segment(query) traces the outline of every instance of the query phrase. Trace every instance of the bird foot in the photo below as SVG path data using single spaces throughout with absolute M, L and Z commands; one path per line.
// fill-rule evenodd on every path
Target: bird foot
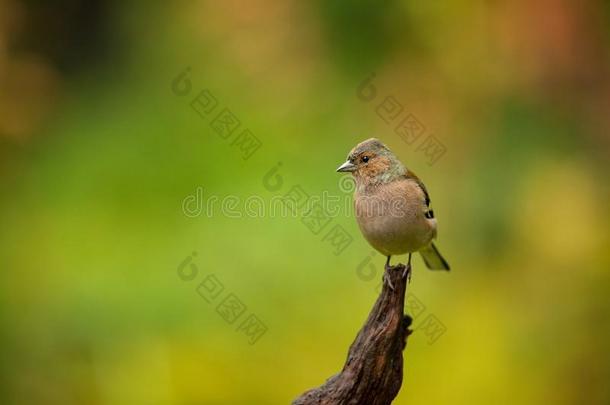
M 410 264 L 407 264 L 404 269 L 402 274 L 402 278 L 408 277 L 408 281 L 410 282 L 411 281 L 411 277 L 412 269 Z
M 385 269 L 386 271 L 384 272 L 383 279 L 384 284 L 387 284 L 389 288 L 393 291 L 394 291 L 394 287 L 389 276 L 388 271 L 391 267 L 386 265 Z

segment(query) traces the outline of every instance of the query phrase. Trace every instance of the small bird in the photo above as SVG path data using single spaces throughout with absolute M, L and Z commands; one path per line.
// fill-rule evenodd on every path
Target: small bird
M 420 179 L 403 165 L 393 153 L 382 142 L 375 138 L 370 138 L 360 143 L 350 151 L 346 161 L 338 168 L 336 172 L 349 172 L 354 176 L 356 187 L 354 194 L 355 215 L 360 229 L 367 241 L 378 251 L 388 257 L 384 268 L 389 269 L 391 256 L 409 253 L 408 262 L 402 277 L 411 272 L 411 256 L 413 252 L 419 252 L 428 268 L 432 270 L 450 270 L 449 265 L 431 241 L 437 236 L 437 223 L 430 205 L 430 199 L 426 188 Z M 389 286 L 393 289 L 392 283 L 387 279 Z

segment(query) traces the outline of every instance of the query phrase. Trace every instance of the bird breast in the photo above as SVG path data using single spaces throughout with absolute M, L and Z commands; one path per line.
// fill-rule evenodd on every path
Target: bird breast
M 385 255 L 394 255 L 417 251 L 428 244 L 435 235 L 436 225 L 436 220 L 426 218 L 425 213 L 427 209 L 425 202 L 425 195 L 417 183 L 409 179 L 401 179 L 401 180 L 366 188 L 362 188 L 356 191 L 354 201 L 357 221 L 363 235 L 373 247 Z

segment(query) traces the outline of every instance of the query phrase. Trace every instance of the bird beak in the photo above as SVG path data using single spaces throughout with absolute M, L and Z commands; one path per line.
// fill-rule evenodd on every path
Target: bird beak
M 356 166 L 348 160 L 340 166 L 338 167 L 336 171 L 339 172 L 352 172 L 356 170 Z

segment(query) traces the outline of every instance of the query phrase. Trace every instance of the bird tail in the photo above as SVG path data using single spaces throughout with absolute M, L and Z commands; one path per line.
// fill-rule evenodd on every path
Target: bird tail
M 449 271 L 450 269 L 449 265 L 446 261 L 441 255 L 436 247 L 432 242 L 426 247 L 419 251 L 428 269 L 433 270 L 444 270 Z

